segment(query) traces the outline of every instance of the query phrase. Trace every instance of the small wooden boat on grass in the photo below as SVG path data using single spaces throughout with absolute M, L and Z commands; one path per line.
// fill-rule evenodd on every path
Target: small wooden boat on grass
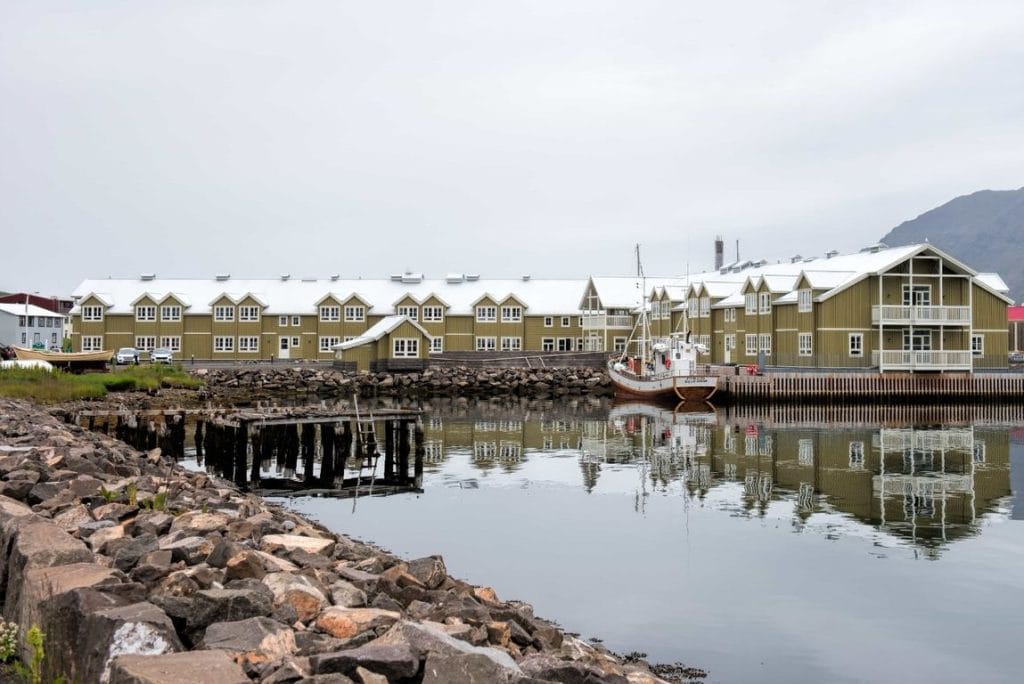
M 39 360 L 48 362 L 57 368 L 74 371 L 93 369 L 103 369 L 111 360 L 114 354 L 113 350 L 106 350 L 83 352 L 53 352 L 23 348 L 15 346 L 13 349 L 18 360 Z

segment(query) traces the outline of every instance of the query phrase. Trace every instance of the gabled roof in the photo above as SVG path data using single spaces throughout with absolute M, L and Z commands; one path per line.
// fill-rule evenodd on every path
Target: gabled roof
M 420 325 L 405 315 L 391 315 L 383 318 L 359 336 L 351 340 L 346 341 L 332 347 L 336 351 L 342 351 L 364 345 L 371 342 L 375 342 L 396 329 L 404 323 L 409 322 L 425 337 L 429 340 L 433 337 Z
M 43 308 L 32 304 L 27 305 L 23 304 L 0 303 L 0 311 L 9 314 L 19 316 L 58 318 L 64 318 L 61 314 Z
M 80 307 L 80 303 L 88 300 L 92 298 L 97 300 L 105 306 L 109 308 L 113 306 L 113 299 L 110 294 L 89 290 L 79 297 L 76 293 L 81 289 L 81 285 L 71 296 L 77 301 L 71 312 L 77 311 Z

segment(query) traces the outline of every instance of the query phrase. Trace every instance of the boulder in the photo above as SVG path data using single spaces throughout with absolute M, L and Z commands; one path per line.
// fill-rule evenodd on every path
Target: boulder
M 224 530 L 232 519 L 228 514 L 217 512 L 209 512 L 193 511 L 184 514 L 174 519 L 170 527 L 170 532 L 182 531 L 188 536 L 200 536 L 219 531 Z
M 168 616 L 153 604 L 144 602 L 98 610 L 82 616 L 77 643 L 69 644 L 73 649 L 71 659 L 76 663 L 75 678 L 79 681 L 94 681 L 105 682 L 109 680 L 112 660 L 123 655 L 156 655 L 181 651 L 183 647 Z
M 225 581 L 248 578 L 261 579 L 268 573 L 264 566 L 264 559 L 258 552 L 247 549 L 238 553 L 234 556 L 228 559 L 225 564 Z
M 130 571 L 139 561 L 142 556 L 152 551 L 157 550 L 158 546 L 157 538 L 151 534 L 146 533 L 134 538 L 127 544 L 118 549 L 113 557 L 113 563 L 116 568 L 124 572 Z
M 109 520 L 115 522 L 119 522 L 133 515 L 138 512 L 138 507 L 131 505 L 114 502 L 98 506 L 92 510 L 92 514 L 95 520 Z
M 503 667 L 487 656 L 480 654 L 443 655 L 431 652 L 426 658 L 422 682 L 424 684 L 447 684 L 453 682 L 469 684 L 496 684 L 504 682 L 517 682 L 523 677 L 518 668 L 514 669 Z
M 81 524 L 94 522 L 91 514 L 88 508 L 81 504 L 69 508 L 54 516 L 53 521 L 56 525 L 69 534 L 73 533 L 78 530 Z
M 265 576 L 262 581 L 270 589 L 274 596 L 273 603 L 276 608 L 285 604 L 293 606 L 299 620 L 306 622 L 317 616 L 328 603 L 327 599 L 315 583 L 306 576 L 286 573 L 273 573 Z
M 387 644 L 408 644 L 423 659 L 429 654 L 452 656 L 472 654 L 481 655 L 491 660 L 501 669 L 519 672 L 519 668 L 511 657 L 506 653 L 497 649 L 477 647 L 448 635 L 442 630 L 435 626 L 403 620 L 392 626 L 390 630 L 377 639 L 374 643 Z
M 366 592 L 360 589 L 350 582 L 343 580 L 339 580 L 330 585 L 331 599 L 334 605 L 345 607 L 361 607 L 366 605 L 367 601 L 367 597 Z
M 250 684 L 250 680 L 239 665 L 232 660 L 229 655 L 222 651 L 193 651 L 153 656 L 126 655 L 116 658 L 111 665 L 109 684 L 180 684 L 185 681 L 194 684 L 206 683 L 215 684 Z
M 232 622 L 217 622 L 208 626 L 202 640 L 197 647 L 201 649 L 217 649 L 227 651 L 240 665 L 267 663 L 282 659 L 295 653 L 296 647 L 293 630 L 282 624 L 265 617 L 256 617 Z
M 401 618 L 401 614 L 397 612 L 372 608 L 345 608 L 334 606 L 326 609 L 320 614 L 316 621 L 317 628 L 334 637 L 341 639 L 349 639 L 365 631 L 391 626 Z
M 386 677 L 390 682 L 414 677 L 419 670 L 420 658 L 407 644 L 385 644 L 371 643 L 364 646 L 347 650 L 317 655 L 310 657 L 310 667 L 315 674 L 339 673 L 353 677 L 357 668 L 363 668 Z
M 268 590 L 261 591 L 254 589 L 211 589 L 195 592 L 192 596 L 191 612 L 187 617 L 189 629 L 203 628 L 215 622 L 229 622 L 243 620 L 248 618 L 268 616 L 272 611 L 272 593 Z
M 288 534 L 272 534 L 264 536 L 261 540 L 260 550 L 271 553 L 280 549 L 290 552 L 298 549 L 302 549 L 309 553 L 322 553 L 329 556 L 334 544 L 334 540 Z
M 204 561 L 214 548 L 214 543 L 204 536 L 188 536 L 172 541 L 165 537 L 159 544 L 159 548 L 163 550 L 171 550 L 172 558 L 175 562 L 181 561 L 189 565 L 195 565 Z

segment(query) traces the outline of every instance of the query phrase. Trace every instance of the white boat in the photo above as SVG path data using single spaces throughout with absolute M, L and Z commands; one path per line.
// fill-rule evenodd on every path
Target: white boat
M 708 349 L 703 345 L 691 341 L 689 332 L 673 333 L 667 337 L 653 338 L 650 330 L 646 284 L 642 286 L 643 300 L 638 319 L 622 353 L 609 358 L 606 370 L 618 396 L 645 399 L 672 398 L 683 401 L 708 401 L 718 388 L 718 376 L 710 372 L 710 365 L 700 363 L 699 355 L 708 353 Z M 639 262 L 639 246 L 637 250 L 638 274 L 642 279 L 643 272 Z

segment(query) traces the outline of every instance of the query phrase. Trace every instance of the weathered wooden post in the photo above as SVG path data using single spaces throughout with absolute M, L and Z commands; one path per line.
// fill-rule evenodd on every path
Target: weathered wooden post
M 248 433 L 246 422 L 242 421 L 238 427 L 234 431 L 234 482 L 241 487 L 246 484 Z
M 316 427 L 314 424 L 304 424 L 302 427 L 302 447 L 303 469 L 303 480 L 307 487 L 312 485 L 314 478 L 315 441 L 316 437 L 315 433 Z M 290 426 L 292 431 L 295 431 L 295 426 Z
M 203 439 L 204 422 L 202 418 L 197 418 L 194 440 L 196 451 L 197 464 L 202 466 L 204 458 Z
M 415 441 L 414 472 L 414 486 L 422 489 L 425 452 L 425 447 L 424 432 L 422 420 L 415 421 L 415 430 L 414 437 Z
M 328 487 L 332 485 L 334 474 L 335 428 L 333 424 L 329 423 L 320 423 L 321 449 L 322 453 L 321 460 L 321 467 L 319 479 L 321 486 Z
M 397 484 L 407 484 L 409 479 L 409 463 L 410 449 L 409 420 L 402 420 L 399 424 L 398 471 Z
M 344 481 L 344 471 L 348 460 L 352 453 L 353 435 L 351 421 L 345 421 L 342 425 L 342 433 L 340 439 L 340 448 L 336 450 L 336 461 L 335 465 L 338 474 L 342 475 L 342 484 Z
M 260 481 L 260 475 L 264 452 L 267 448 L 264 443 L 267 436 L 258 426 L 254 426 L 252 437 L 252 460 L 249 479 L 252 486 L 258 486 Z
M 394 479 L 395 447 L 394 431 L 396 423 L 390 420 L 385 422 L 385 440 L 384 479 L 386 483 L 392 483 Z

